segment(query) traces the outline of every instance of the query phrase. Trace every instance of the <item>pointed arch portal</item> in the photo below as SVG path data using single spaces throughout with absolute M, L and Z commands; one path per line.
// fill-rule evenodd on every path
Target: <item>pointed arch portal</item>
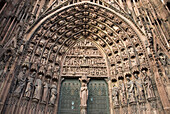
M 149 77 L 151 77 L 150 68 L 148 62 L 148 55 L 146 52 L 146 47 L 144 47 L 143 42 L 147 39 L 138 27 L 124 11 L 120 9 L 118 10 L 114 7 L 103 1 L 99 4 L 91 2 L 85 1 L 72 4 L 71 2 L 67 1 L 55 8 L 45 12 L 31 27 L 27 32 L 25 40 L 27 42 L 24 49 L 22 67 L 27 67 L 29 74 L 36 72 L 37 74 L 32 80 L 37 83 L 41 82 L 47 84 L 41 88 L 42 90 L 43 96 L 37 97 L 34 93 L 39 90 L 36 88 L 32 90 L 33 96 L 25 96 L 24 91 L 21 97 L 24 106 L 28 106 L 27 110 L 24 110 L 24 112 L 28 111 L 30 113 L 58 113 L 64 113 L 62 114 L 70 113 L 71 110 L 80 113 L 80 104 L 79 93 L 81 85 L 78 79 L 85 75 L 90 80 L 87 86 L 89 93 L 87 104 L 87 113 L 92 114 L 97 113 L 95 114 L 121 113 L 126 113 L 128 110 L 130 114 L 145 111 L 146 106 L 149 106 L 149 110 L 155 110 L 150 105 L 150 102 L 155 103 L 155 94 L 152 87 L 153 86 Z M 144 84 L 144 80 L 147 85 L 140 85 L 142 90 L 137 94 L 137 89 L 133 88 L 135 82 Z M 47 100 L 43 97 L 46 90 L 47 94 Z M 23 108 L 18 108 L 17 110 L 23 111 Z M 49 83 L 50 90 L 46 89 Z M 132 87 L 132 93 L 128 87 Z M 17 97 L 15 100 L 21 102 Z M 138 97 L 142 94 L 141 99 Z M 119 93 L 121 96 L 117 97 Z

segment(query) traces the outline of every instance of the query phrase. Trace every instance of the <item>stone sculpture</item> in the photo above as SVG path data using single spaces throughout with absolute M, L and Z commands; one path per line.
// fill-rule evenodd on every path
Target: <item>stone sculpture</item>
M 159 55 L 159 59 L 162 65 L 164 66 L 165 74 L 169 79 L 170 77 L 170 69 L 169 64 L 170 66 L 170 61 L 165 54 L 161 53 Z
M 52 84 L 51 89 L 50 97 L 49 104 L 50 104 L 54 105 L 57 97 L 57 88 L 56 84 Z
M 150 79 L 149 76 L 145 75 L 144 81 L 144 85 L 146 92 L 147 99 L 153 99 L 155 97 L 152 84 Z
M 88 105 L 87 104 L 88 94 L 87 84 L 86 83 L 82 83 L 82 86 L 80 92 L 81 105 L 84 106 Z
M 21 72 L 20 72 L 17 78 L 17 86 L 14 92 L 15 95 L 19 95 L 22 91 L 26 83 L 26 78 L 25 77 L 27 68 L 25 67 L 24 66 Z
M 118 106 L 119 104 L 119 91 L 118 86 L 117 88 L 115 84 L 113 84 L 112 93 L 112 97 L 114 106 Z
M 129 103 L 133 103 L 137 100 L 135 100 L 135 95 L 134 84 L 130 79 L 129 77 L 126 77 L 127 81 L 126 86 L 127 90 L 126 88 L 127 92 L 128 101 Z
M 41 75 L 40 73 L 39 78 L 36 79 L 35 83 L 34 87 L 35 85 L 35 89 L 33 97 L 35 99 L 40 100 L 42 93 L 42 80 L 41 82 L 42 73 Z
M 145 97 L 143 85 L 143 80 L 139 78 L 137 73 L 134 74 L 135 79 L 134 84 L 135 82 L 136 94 L 137 98 L 139 102 L 141 102 L 145 100 Z
M 36 73 L 34 70 L 31 75 L 31 77 L 30 75 L 27 79 L 27 86 L 26 87 L 24 96 L 29 98 L 31 96 L 33 87 L 33 83 Z
M 48 77 L 47 81 L 44 82 L 43 87 L 43 92 L 42 101 L 45 102 L 47 101 L 48 96 L 50 89 L 49 79 L 50 80 Z
M 119 80 L 119 92 L 121 105 L 126 105 L 127 103 L 126 90 L 125 83 L 124 85 L 123 80 Z

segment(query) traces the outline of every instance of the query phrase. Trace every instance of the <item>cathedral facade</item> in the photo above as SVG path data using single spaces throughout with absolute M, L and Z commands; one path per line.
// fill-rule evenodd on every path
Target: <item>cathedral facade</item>
M 170 21 L 169 10 L 170 0 L 0 0 L 0 113 L 5 114 L 170 114 L 170 47 Z

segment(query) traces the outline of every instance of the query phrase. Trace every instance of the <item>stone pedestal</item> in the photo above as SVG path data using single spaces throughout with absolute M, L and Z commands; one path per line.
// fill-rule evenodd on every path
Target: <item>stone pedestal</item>
M 80 108 L 81 112 L 80 110 L 81 114 L 87 114 L 87 106 L 81 106 L 80 104 Z

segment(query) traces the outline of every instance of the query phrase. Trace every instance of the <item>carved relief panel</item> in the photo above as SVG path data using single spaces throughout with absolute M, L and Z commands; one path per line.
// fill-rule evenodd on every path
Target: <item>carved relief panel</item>
M 69 50 L 65 59 L 64 65 L 63 66 L 62 75 L 67 76 L 80 76 L 85 74 L 92 77 L 101 77 L 99 76 L 105 77 L 107 76 L 106 61 L 103 57 L 101 53 L 95 45 L 91 42 L 87 40 L 82 40 Z

